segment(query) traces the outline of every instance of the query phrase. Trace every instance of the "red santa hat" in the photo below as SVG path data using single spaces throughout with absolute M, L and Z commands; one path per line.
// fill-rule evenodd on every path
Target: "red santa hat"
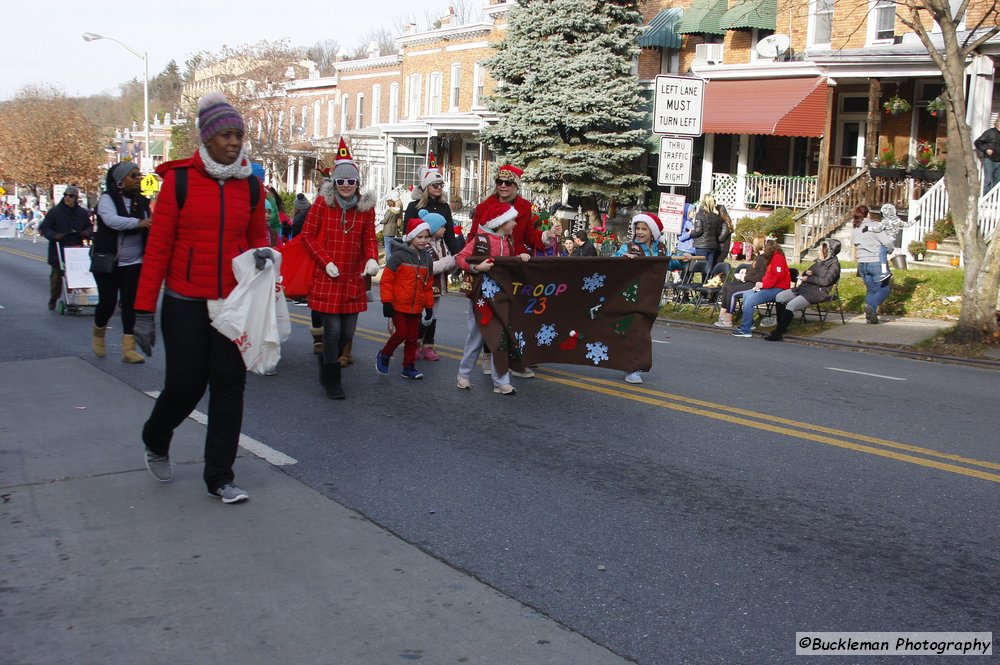
M 429 224 L 421 217 L 415 217 L 408 221 L 406 232 L 402 238 L 404 242 L 409 242 L 419 235 L 422 231 L 426 231 L 430 232 Z
M 340 138 L 339 146 L 331 175 L 332 179 L 360 179 L 360 173 L 358 168 L 350 153 L 347 145 L 343 138 Z
M 636 222 L 644 222 L 650 230 L 653 243 L 658 241 L 662 233 L 662 225 L 658 218 L 646 213 L 640 213 L 633 216 L 630 222 L 630 231 L 634 237 Z
M 439 169 L 433 151 L 429 152 L 428 166 L 421 166 L 418 170 L 418 175 L 420 179 L 420 187 L 425 190 L 430 186 L 436 184 L 444 184 L 444 179 Z
M 517 210 L 509 204 L 505 203 L 494 197 L 490 197 L 479 205 L 486 208 L 481 212 L 483 219 L 480 225 L 494 231 L 507 222 L 516 219 L 517 215 Z
M 513 180 L 516 184 L 520 185 L 521 179 L 523 175 L 523 170 L 508 163 L 500 167 L 497 174 L 497 179 L 506 180 Z

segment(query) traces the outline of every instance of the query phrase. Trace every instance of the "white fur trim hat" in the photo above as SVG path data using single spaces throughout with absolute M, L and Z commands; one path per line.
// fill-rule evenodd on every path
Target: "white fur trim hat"
M 662 233 L 662 227 L 660 221 L 655 217 L 646 213 L 641 213 L 634 215 L 630 222 L 630 231 L 634 237 L 636 222 L 644 222 L 650 230 L 653 242 L 658 241 Z
M 438 167 L 434 153 L 430 151 L 428 157 L 428 165 L 422 166 L 418 169 L 418 176 L 420 180 L 419 185 L 421 189 L 425 191 L 430 186 L 436 184 L 444 184 L 444 179 Z
M 487 206 L 483 213 L 483 220 L 480 224 L 491 230 L 495 230 L 507 222 L 516 219 L 517 215 L 517 211 L 514 207 L 495 198 L 496 197 L 492 197 L 480 205 Z

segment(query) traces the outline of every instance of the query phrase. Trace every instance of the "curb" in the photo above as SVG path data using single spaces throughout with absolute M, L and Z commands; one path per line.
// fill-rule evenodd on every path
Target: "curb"
M 985 358 L 966 358 L 957 356 L 941 355 L 918 351 L 908 347 L 903 348 L 855 343 L 837 340 L 829 340 L 789 335 L 783 335 L 784 340 L 830 348 L 848 349 L 858 351 L 900 356 L 918 360 L 942 362 L 988 369 L 1000 370 L 1000 360 L 993 360 Z M 656 322 L 667 325 L 671 325 L 712 332 L 718 334 L 726 331 L 709 324 L 668 319 L 663 317 L 657 317 Z

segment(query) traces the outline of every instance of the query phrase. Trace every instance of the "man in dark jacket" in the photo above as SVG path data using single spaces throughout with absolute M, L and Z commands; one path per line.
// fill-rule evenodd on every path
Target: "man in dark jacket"
M 983 194 L 987 193 L 1000 182 L 1000 116 L 991 128 L 986 130 L 973 144 L 983 160 Z
M 837 255 L 841 248 L 841 241 L 834 239 L 829 239 L 821 243 L 818 257 L 810 267 L 803 272 L 799 283 L 775 296 L 777 325 L 774 330 L 763 338 L 768 341 L 782 341 L 782 337 L 795 316 L 795 312 L 802 310 L 810 305 L 825 300 L 839 280 L 841 269 Z
M 49 210 L 37 231 L 49 240 L 48 262 L 51 267 L 50 280 L 50 297 L 47 308 L 54 310 L 61 293 L 62 280 L 64 273 L 61 266 L 61 256 L 57 247 L 83 247 L 83 241 L 91 237 L 93 229 L 88 212 L 83 206 L 78 205 L 79 191 L 76 186 L 68 186 L 64 192 L 62 201 Z
M 571 256 L 584 257 L 597 257 L 598 253 L 594 244 L 590 240 L 586 231 L 580 230 L 573 234 L 573 240 L 575 247 Z

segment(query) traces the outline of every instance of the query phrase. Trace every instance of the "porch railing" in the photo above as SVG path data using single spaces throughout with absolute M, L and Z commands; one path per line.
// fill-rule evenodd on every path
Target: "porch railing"
M 933 230 L 935 221 L 945 218 L 950 209 L 949 197 L 945 184 L 945 178 L 941 178 L 917 200 L 911 205 L 909 218 L 915 220 L 915 224 L 903 230 L 902 245 L 905 249 L 912 240 L 921 240 L 926 232 Z M 978 219 L 980 234 L 989 242 L 1000 223 L 1000 184 L 978 199 Z
M 793 218 L 795 224 L 794 245 L 794 256 L 796 260 L 801 260 L 806 251 L 813 247 L 844 223 L 851 215 L 856 206 L 864 202 L 867 198 L 869 181 L 867 168 L 861 170 L 829 192 L 818 201 Z
M 828 165 L 828 176 L 826 190 L 828 192 L 838 187 L 855 175 L 862 169 L 857 166 Z
M 714 173 L 713 178 L 713 194 L 717 202 L 725 205 L 729 208 L 756 208 L 760 207 L 802 209 L 808 208 L 815 201 L 817 178 L 813 176 L 787 176 L 752 173 L 743 175 L 720 173 Z M 742 183 L 743 200 L 740 206 L 739 191 Z

